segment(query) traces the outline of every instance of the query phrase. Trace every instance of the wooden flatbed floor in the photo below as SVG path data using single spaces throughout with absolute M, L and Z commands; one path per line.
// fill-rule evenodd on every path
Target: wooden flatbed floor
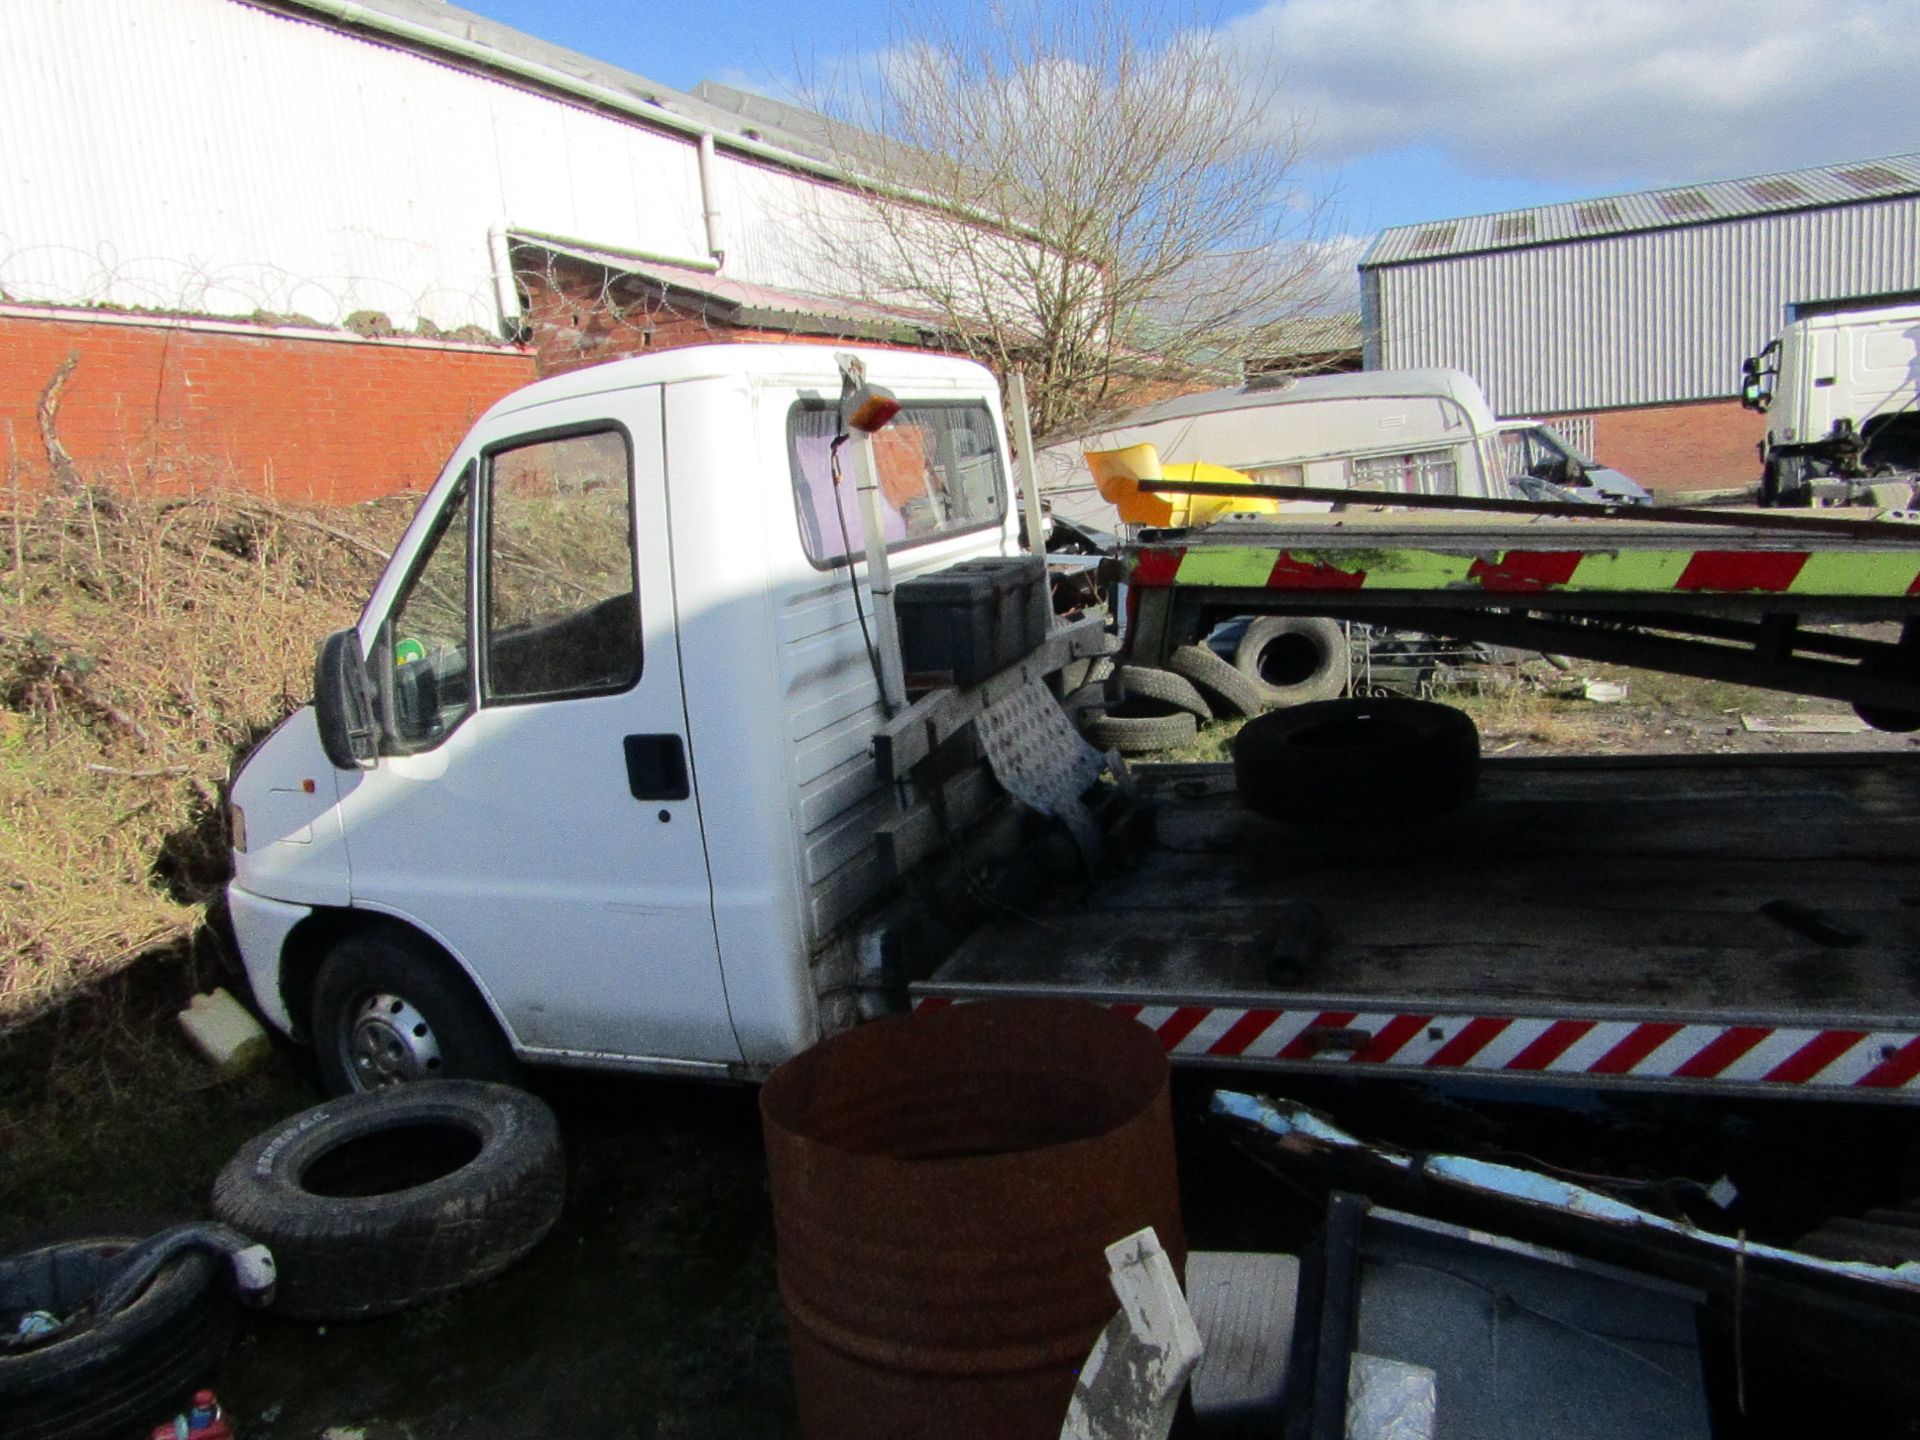
M 1134 868 L 977 933 L 913 994 L 917 1004 L 1006 993 L 1076 994 L 1122 1007 L 1159 1026 L 1176 1058 L 1286 1064 L 1362 1062 L 1704 1085 L 1900 1091 L 1920 1076 L 1920 756 L 1490 758 L 1472 804 L 1422 827 L 1361 827 L 1339 834 L 1276 825 L 1239 807 L 1229 766 L 1143 766 L 1138 773 L 1158 809 L 1158 844 Z M 1817 938 L 1761 909 L 1778 900 L 1805 907 L 1855 935 Z M 1300 903 L 1317 909 L 1324 943 L 1303 946 Z

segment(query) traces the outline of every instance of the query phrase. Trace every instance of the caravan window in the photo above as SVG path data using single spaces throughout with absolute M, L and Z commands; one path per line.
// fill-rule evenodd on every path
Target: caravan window
M 992 413 L 980 403 L 910 403 L 873 439 L 883 532 L 889 550 L 999 524 L 1004 515 L 1006 490 Z M 825 568 L 864 551 L 860 503 L 851 458 L 844 445 L 839 452 L 837 485 L 833 442 L 838 432 L 838 409 L 822 402 L 802 401 L 789 413 L 788 436 L 794 493 L 806 554 L 815 565 Z
M 1349 486 L 1406 494 L 1448 495 L 1457 493 L 1458 483 L 1456 457 L 1452 447 L 1390 455 L 1355 457 L 1349 465 Z

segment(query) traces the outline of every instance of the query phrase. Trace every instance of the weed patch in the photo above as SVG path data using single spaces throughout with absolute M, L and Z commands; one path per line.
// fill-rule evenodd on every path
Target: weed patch
M 222 491 L 155 499 L 77 485 L 0 502 L 0 993 L 0 1036 L 75 996 L 154 948 L 187 943 L 225 880 L 224 787 L 234 759 L 308 697 L 315 644 L 329 630 L 351 622 L 414 502 L 409 497 L 348 510 L 298 506 Z

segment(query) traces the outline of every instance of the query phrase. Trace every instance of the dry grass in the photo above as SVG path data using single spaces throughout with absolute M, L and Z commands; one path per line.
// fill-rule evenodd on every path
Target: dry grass
M 1600 749 L 1610 738 L 1609 722 L 1616 718 L 1583 702 L 1527 685 L 1516 685 L 1507 689 L 1483 692 L 1457 691 L 1437 697 L 1471 715 L 1481 734 L 1483 749 L 1495 753 L 1520 746 L 1541 747 L 1556 750 Z
M 325 632 L 351 622 L 413 504 L 411 498 L 352 509 L 301 507 L 221 490 L 160 500 L 79 486 L 0 500 L 0 1036 L 154 949 L 190 937 L 227 875 L 221 792 L 235 757 L 309 695 L 314 646 Z

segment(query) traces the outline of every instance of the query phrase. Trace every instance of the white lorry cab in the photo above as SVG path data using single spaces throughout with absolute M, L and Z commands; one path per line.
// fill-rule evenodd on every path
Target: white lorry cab
M 1767 504 L 1807 504 L 1818 488 L 1826 500 L 1853 483 L 1879 476 L 1920 472 L 1920 295 L 1811 302 L 1789 306 L 1786 327 L 1763 350 L 1743 363 L 1741 399 L 1747 407 L 1767 413 L 1768 427 L 1762 450 L 1761 499 Z
M 683 348 L 545 379 L 495 404 L 459 446 L 398 546 L 356 628 L 329 641 L 317 674 L 317 703 L 294 714 L 243 763 L 232 785 L 235 860 L 231 912 L 255 997 L 275 1025 L 314 1040 L 324 1079 L 341 1089 L 441 1073 L 487 1074 L 521 1059 L 719 1073 L 762 1070 L 831 1029 L 831 955 L 845 959 L 845 926 L 888 882 L 875 858 L 876 818 L 893 803 L 869 756 L 882 699 L 848 569 L 862 551 L 862 520 L 836 446 L 842 378 L 832 352 L 814 345 Z M 868 358 L 905 407 L 874 445 L 881 529 L 899 577 L 1018 551 L 997 385 L 981 366 L 948 358 L 883 351 Z
M 1507 498 L 1507 468 L 1494 415 L 1478 384 L 1462 371 L 1435 368 L 1298 377 L 1258 377 L 1243 386 L 1191 394 L 1146 406 L 1036 452 L 1040 486 L 1055 513 L 1109 530 L 1115 525 L 1114 510 L 1100 497 L 1087 466 L 1085 454 L 1151 443 L 1161 461 L 1174 464 L 1205 463 L 1243 472 L 1258 483 L 1370 489 L 1409 494 Z

